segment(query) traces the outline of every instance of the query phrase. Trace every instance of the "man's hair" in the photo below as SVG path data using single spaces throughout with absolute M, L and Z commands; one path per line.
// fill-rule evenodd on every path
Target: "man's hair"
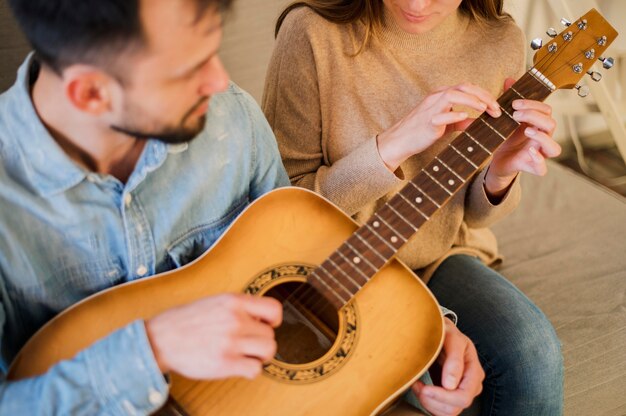
M 22 30 L 32 46 L 39 61 L 46 64 L 59 73 L 69 65 L 80 63 L 106 65 L 112 64 L 116 56 L 132 48 L 140 46 L 144 43 L 143 31 L 140 19 L 140 0 L 9 0 L 10 6 Z M 207 9 L 212 8 L 221 12 L 229 8 L 232 0 L 187 0 L 197 3 L 197 19 L 201 17 Z

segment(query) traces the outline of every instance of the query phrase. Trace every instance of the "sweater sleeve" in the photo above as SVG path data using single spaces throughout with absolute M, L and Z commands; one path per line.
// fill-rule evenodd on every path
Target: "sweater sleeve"
M 379 154 L 375 136 L 364 139 L 361 144 L 331 164 L 327 159 L 324 142 L 333 138 L 323 137 L 320 88 L 326 75 L 319 70 L 316 52 L 323 53 L 322 48 L 315 49 L 316 42 L 322 42 L 316 37 L 324 31 L 314 27 L 320 23 L 331 25 L 304 7 L 291 12 L 284 21 L 277 38 L 275 48 L 268 68 L 262 105 L 265 114 L 276 136 L 282 159 L 292 184 L 310 189 L 326 197 L 350 215 L 354 214 L 367 204 L 389 192 L 401 179 L 387 169 Z
M 484 186 L 484 181 L 488 168 L 484 168 L 471 182 L 466 197 L 464 219 L 469 228 L 480 228 L 489 227 L 512 212 L 517 206 L 521 199 L 520 175 L 518 174 L 499 203 L 495 205 L 488 199 Z M 501 72 L 503 76 L 502 89 L 506 78 L 518 79 L 526 72 L 525 47 L 525 38 L 523 32 L 515 23 L 510 22 L 498 48 L 503 51 L 512 51 L 508 53 L 511 59 L 502 60 L 503 65 Z

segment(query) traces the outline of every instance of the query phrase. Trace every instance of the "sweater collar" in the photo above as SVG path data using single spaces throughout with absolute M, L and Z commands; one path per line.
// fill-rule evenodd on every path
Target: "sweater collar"
M 459 39 L 466 30 L 469 19 L 461 14 L 458 10 L 445 18 L 441 23 L 431 30 L 425 33 L 417 34 L 406 33 L 397 23 L 390 12 L 384 9 L 383 22 L 380 38 L 383 44 L 400 49 L 409 50 L 426 51 L 439 49 L 444 45 Z

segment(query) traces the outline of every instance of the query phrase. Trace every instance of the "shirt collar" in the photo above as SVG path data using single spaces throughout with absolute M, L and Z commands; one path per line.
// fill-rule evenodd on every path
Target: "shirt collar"
M 87 178 L 88 171 L 75 164 L 57 143 L 47 130 L 37 113 L 30 94 L 31 82 L 31 70 L 34 65 L 38 65 L 31 53 L 18 70 L 17 79 L 12 88 L 7 92 L 10 115 L 8 128 L 23 153 L 22 164 L 24 175 L 32 188 L 41 196 L 46 198 L 66 191 L 77 185 Z M 179 153 L 187 150 L 187 145 L 168 145 L 155 140 L 149 140 L 129 180 L 127 186 L 134 188 L 143 180 L 148 173 L 156 169 L 163 164 L 169 153 Z

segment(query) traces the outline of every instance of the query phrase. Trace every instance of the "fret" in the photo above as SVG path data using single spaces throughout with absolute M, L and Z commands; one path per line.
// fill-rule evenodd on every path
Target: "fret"
M 508 138 L 503 135 L 495 128 L 482 117 L 478 117 L 478 121 L 479 119 L 485 125 L 498 135 L 502 140 L 503 141 L 504 141 Z
M 434 158 L 441 164 L 449 171 L 455 176 L 463 183 L 465 183 L 466 180 L 461 176 L 452 168 L 446 163 L 437 156 Z
M 420 192 L 420 194 L 424 196 L 430 201 L 437 207 L 437 209 L 441 207 L 441 206 L 437 201 L 432 198 L 416 184 L 412 181 L 411 180 L 411 185 Z M 416 200 L 417 202 L 417 197 Z
M 315 286 L 314 282 L 320 282 L 324 287 L 317 286 L 317 289 L 321 291 L 322 293 L 326 292 L 330 292 L 334 297 L 340 301 L 338 304 L 331 299 L 327 297 L 327 300 L 334 304 L 340 308 L 350 300 L 348 299 L 344 299 L 333 289 L 314 271 L 311 276 L 315 278 L 315 281 L 310 281 L 311 284 Z M 321 269 L 321 265 L 318 269 L 319 270 Z
M 341 286 L 347 289 L 352 295 L 358 291 L 362 286 L 352 279 L 349 273 L 345 271 L 333 260 L 331 255 L 328 259 L 333 265 L 337 269 L 339 270 L 356 289 L 354 292 L 349 290 L 347 286 L 341 280 L 337 279 Z M 335 252 L 341 256 L 344 262 L 352 266 L 356 270 L 362 273 L 356 266 L 349 261 L 338 251 Z
M 373 215 L 380 220 L 387 228 L 393 232 L 389 240 L 392 243 L 396 243 L 398 240 L 398 235 L 405 243 L 407 240 L 398 230 L 399 227 L 395 227 L 384 219 L 387 218 L 393 220 L 390 214 L 382 212 L 389 208 L 389 207 L 386 203 L 378 212 Z
M 383 261 L 385 264 L 388 259 L 383 256 L 380 252 L 373 247 L 364 239 L 358 234 L 355 234 L 360 241 L 364 244 L 374 253 L 383 260 Z
M 409 220 L 393 207 L 393 205 L 388 203 L 389 208 L 400 218 L 415 232 L 419 229 L 418 228 L 414 226 L 412 222 Z
M 424 173 L 432 180 L 437 184 L 438 184 L 440 188 L 450 195 L 452 195 L 452 192 L 449 190 L 436 179 L 434 177 L 429 174 L 427 170 L 422 169 L 423 174 Z
M 350 243 L 350 239 L 344 243 L 353 253 L 361 258 L 372 270 L 372 272 L 368 274 L 370 276 L 374 274 L 374 273 L 379 269 L 371 263 L 368 259 L 367 256 L 356 250 L 352 244 Z M 351 237 L 352 240 L 355 237 Z M 356 231 L 359 232 L 359 230 Z
M 436 159 L 429 164 L 425 169 L 434 178 L 440 183 L 446 187 L 451 193 L 462 186 L 465 181 L 462 177 L 459 181 L 458 175 L 454 172 L 452 172 L 444 166 Z
M 404 195 L 401 191 L 397 194 L 409 205 L 421 215 L 425 220 L 429 220 L 430 217 L 428 216 L 424 213 L 412 202 L 406 197 Z
M 365 224 L 365 227 L 382 242 L 392 249 L 394 251 L 396 251 L 396 248 L 392 246 L 389 242 L 373 229 L 369 224 Z
M 501 111 L 508 116 L 509 119 L 514 122 L 515 122 L 519 127 L 520 123 L 516 121 L 506 108 L 505 108 L 502 106 L 500 106 Z
M 488 149 L 480 142 L 474 137 L 473 137 L 467 130 L 463 133 L 467 136 L 476 144 L 483 150 L 490 155 L 492 155 L 492 151 L 491 151 Z
M 450 196 L 446 191 L 442 189 L 441 185 L 437 183 L 431 178 L 422 171 L 418 176 L 416 180 L 419 187 L 430 199 L 436 201 L 440 208 L 445 202 L 447 202 Z M 433 216 L 429 214 L 431 217 Z
M 469 159 L 455 147 L 454 147 L 453 143 L 450 143 L 449 146 L 451 148 L 458 154 L 473 167 L 473 168 L 478 169 L 478 166 L 477 166 Z
M 354 294 L 345 287 L 339 279 L 324 266 L 324 264 L 330 264 L 336 269 L 343 274 L 347 276 L 345 272 L 333 261 L 330 256 L 319 268 L 324 271 L 331 279 L 331 281 L 327 281 L 327 283 L 334 283 L 336 287 L 340 289 L 349 294 L 348 300 Z
M 521 99 L 525 99 L 525 97 L 520 93 L 512 86 L 511 85 L 510 90 L 511 90 L 518 95 Z
M 379 220 L 377 215 L 375 213 L 371 218 L 371 228 L 378 230 L 378 235 L 380 235 L 387 244 L 393 246 L 392 253 L 394 253 L 402 246 L 403 242 L 401 239 L 397 238 L 395 229 L 391 228 L 383 222 Z
M 473 175 L 478 167 L 455 148 L 454 148 L 451 142 L 440 154 L 438 158 L 443 162 L 460 177 L 464 179 L 465 181 Z

